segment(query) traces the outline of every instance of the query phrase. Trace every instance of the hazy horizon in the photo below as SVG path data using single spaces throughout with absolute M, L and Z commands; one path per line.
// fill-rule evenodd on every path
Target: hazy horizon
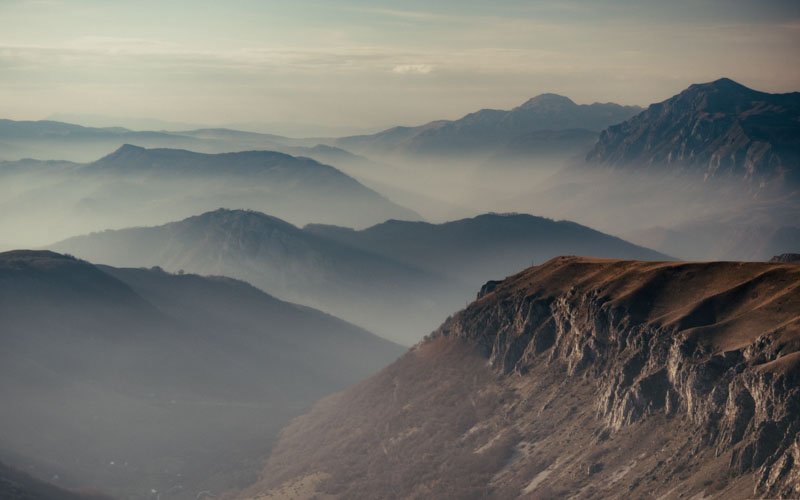
M 644 106 L 668 98 L 693 83 L 727 77 L 766 92 L 786 92 L 800 89 L 800 6 L 793 2 L 669 2 L 629 2 L 624 0 L 549 2 L 445 2 L 432 6 L 419 2 L 406 2 L 400 10 L 388 2 L 275 2 L 193 3 L 118 2 L 42 0 L 17 0 L 0 3 L 0 99 L 3 119 L 38 120 L 57 114 L 82 114 L 200 124 L 285 123 L 308 124 L 319 129 L 370 131 L 393 125 L 415 125 L 436 119 L 454 119 L 481 108 L 509 109 L 538 94 L 552 91 L 569 97 L 578 103 L 611 102 Z
M 472 0 L 408 1 L 0 0 L 0 401 L 10 402 L 0 413 L 0 500 L 364 499 L 699 498 L 798 498 L 800 483 L 800 0 Z

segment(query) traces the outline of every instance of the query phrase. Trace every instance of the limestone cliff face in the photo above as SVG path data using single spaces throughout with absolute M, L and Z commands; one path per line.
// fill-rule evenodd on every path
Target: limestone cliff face
M 622 261 L 561 257 L 480 289 L 477 300 L 451 318 L 399 360 L 360 385 L 324 400 L 286 428 L 258 483 L 243 493 L 242 498 L 276 498 L 291 491 L 299 498 L 527 498 L 725 498 L 800 498 L 800 265 L 791 263 L 690 263 Z
M 754 494 L 793 497 L 800 495 L 800 298 L 800 267 L 730 263 L 706 264 L 664 264 L 600 261 L 572 258 L 561 258 L 510 279 L 484 293 L 476 303 L 442 326 L 433 336 L 458 337 L 479 343 L 493 368 L 505 374 L 525 374 L 537 365 L 564 364 L 569 377 L 591 379 L 598 389 L 593 404 L 611 433 L 659 413 L 685 416 L 697 428 L 692 438 L 695 447 L 713 447 L 717 455 L 730 453 L 729 473 L 736 476 L 756 470 L 758 478 Z

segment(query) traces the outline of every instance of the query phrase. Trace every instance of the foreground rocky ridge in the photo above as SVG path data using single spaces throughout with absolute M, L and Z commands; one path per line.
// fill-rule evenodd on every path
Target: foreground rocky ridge
M 615 496 L 676 498 L 701 494 L 706 498 L 797 497 L 800 491 L 800 265 L 773 263 L 668 263 L 559 258 L 498 283 L 486 284 L 478 299 L 396 363 L 359 386 L 325 400 L 286 429 L 259 482 L 242 496 L 261 499 L 292 490 L 300 499 L 325 494 L 338 498 L 428 498 L 591 498 Z
M 524 374 L 536 363 L 564 363 L 569 376 L 591 377 L 599 388 L 595 406 L 610 430 L 615 431 L 658 412 L 686 417 L 697 426 L 698 446 L 713 446 L 718 456 L 730 452 L 730 473 L 734 476 L 757 470 L 758 480 L 753 494 L 796 496 L 800 491 L 800 356 L 800 267 L 736 263 L 686 264 L 656 264 L 561 258 L 498 286 L 452 322 L 444 325 L 435 335 L 460 337 L 479 342 L 495 369 Z

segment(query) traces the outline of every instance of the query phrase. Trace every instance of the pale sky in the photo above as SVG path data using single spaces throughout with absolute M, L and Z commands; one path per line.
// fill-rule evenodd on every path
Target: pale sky
M 289 121 L 361 128 L 420 123 L 439 118 L 456 118 L 480 108 L 511 108 L 542 92 L 556 92 L 583 104 L 598 101 L 645 105 L 668 98 L 690 84 L 727 76 L 759 90 L 781 92 L 800 90 L 800 1 L 702 0 L 494 0 L 389 1 L 179 0 L 0 0 L 0 118 L 41 119 L 56 113 L 86 113 L 210 124 Z

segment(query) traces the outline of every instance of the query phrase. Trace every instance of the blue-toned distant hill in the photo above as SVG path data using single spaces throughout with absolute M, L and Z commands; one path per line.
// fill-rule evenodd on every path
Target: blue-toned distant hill
M 669 257 L 578 224 L 519 214 L 491 214 L 440 224 L 392 220 L 360 231 L 334 226 L 309 225 L 302 229 L 265 214 L 238 210 L 217 210 L 162 226 L 108 231 L 68 239 L 50 247 L 94 261 L 118 266 L 161 266 L 172 271 L 184 270 L 206 274 L 219 274 L 244 279 L 279 297 L 323 309 L 392 340 L 409 345 L 428 333 L 450 313 L 473 296 L 474 290 L 487 280 L 502 278 L 530 265 L 561 254 L 663 260 Z
M 641 108 L 634 106 L 623 106 L 612 103 L 596 103 L 588 105 L 578 105 L 568 98 L 555 94 L 542 94 L 511 110 L 483 109 L 453 121 L 442 120 L 415 127 L 397 127 L 372 135 L 355 136 L 338 139 L 335 144 L 348 150 L 369 155 L 397 155 L 460 158 L 476 155 L 487 156 L 500 149 L 520 146 L 532 132 L 581 129 L 596 133 L 611 125 L 622 122 L 640 112 Z M 552 150 L 557 141 L 550 145 L 546 143 L 542 147 Z M 544 137 L 538 136 L 531 139 L 541 142 Z M 570 149 L 560 153 L 567 154 L 574 152 Z
M 339 170 L 306 157 L 297 157 L 273 151 L 248 151 L 232 153 L 207 154 L 175 149 L 149 149 L 125 144 L 111 154 L 88 164 L 26 160 L 0 163 L 0 245 L 17 246 L 39 246 L 71 235 L 108 228 L 160 223 L 182 218 L 222 206 L 265 211 L 297 224 L 320 222 L 362 227 L 393 218 L 417 220 L 421 217 L 416 212 L 398 205 Z

